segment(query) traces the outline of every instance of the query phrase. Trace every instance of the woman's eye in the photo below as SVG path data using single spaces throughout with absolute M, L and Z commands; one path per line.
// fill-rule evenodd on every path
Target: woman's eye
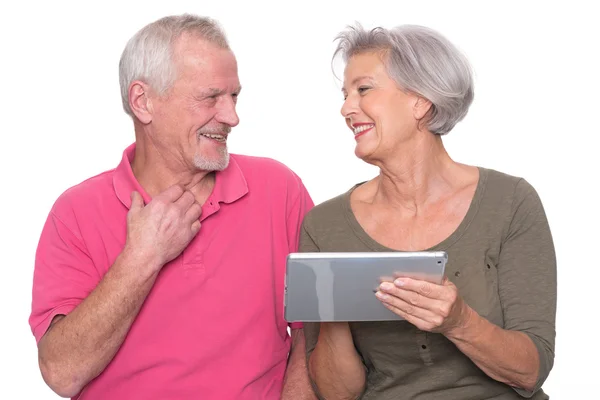
M 367 87 L 362 86 L 358 88 L 358 90 L 359 94 L 363 94 L 364 93 L 369 89 L 371 88 Z

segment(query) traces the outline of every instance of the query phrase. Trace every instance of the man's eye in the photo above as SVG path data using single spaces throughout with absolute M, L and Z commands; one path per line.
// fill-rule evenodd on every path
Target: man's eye
M 361 94 L 365 93 L 365 92 L 371 88 L 363 86 L 362 86 L 360 87 L 359 87 L 357 91 L 358 91 L 360 95 Z

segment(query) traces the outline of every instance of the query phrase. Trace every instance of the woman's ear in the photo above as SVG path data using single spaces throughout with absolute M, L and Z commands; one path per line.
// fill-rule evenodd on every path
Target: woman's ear
M 421 121 L 427 114 L 431 108 L 432 106 L 432 102 L 427 99 L 423 97 L 419 96 L 418 95 L 416 101 L 414 104 L 413 111 L 415 119 Z

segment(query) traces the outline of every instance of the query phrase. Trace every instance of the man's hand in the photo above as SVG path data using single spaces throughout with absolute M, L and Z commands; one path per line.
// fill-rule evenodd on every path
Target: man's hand
M 152 272 L 158 272 L 162 266 L 175 258 L 182 252 L 199 231 L 200 225 L 201 206 L 196 202 L 193 194 L 178 185 L 173 185 L 155 197 L 145 207 L 140 193 L 132 192 L 132 204 L 127 216 L 127 233 L 126 250 L 145 260 L 157 270 Z

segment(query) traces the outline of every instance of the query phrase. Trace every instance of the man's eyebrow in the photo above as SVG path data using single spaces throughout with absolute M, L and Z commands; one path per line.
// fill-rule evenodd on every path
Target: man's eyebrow
M 226 91 L 221 89 L 213 88 L 208 88 L 206 89 L 205 89 L 200 92 L 202 97 L 207 97 L 218 96 L 223 94 L 227 92 Z M 240 86 L 234 90 L 234 93 L 238 93 L 241 91 L 242 87 Z
M 201 94 L 204 98 L 205 97 L 217 96 L 223 93 L 223 91 L 219 89 L 215 88 L 208 88 L 203 90 L 202 89 Z

